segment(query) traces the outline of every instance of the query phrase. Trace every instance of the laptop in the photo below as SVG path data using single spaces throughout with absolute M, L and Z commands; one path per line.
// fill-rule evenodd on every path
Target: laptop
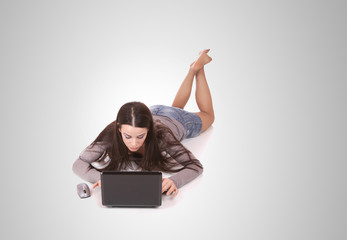
M 151 172 L 129 171 L 105 171 L 101 173 L 101 187 L 102 205 L 110 207 L 156 207 L 161 205 L 162 199 L 162 172 Z

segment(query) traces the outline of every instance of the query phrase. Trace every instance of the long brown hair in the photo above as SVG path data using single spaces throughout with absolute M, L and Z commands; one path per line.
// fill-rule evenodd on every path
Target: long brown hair
M 164 125 L 158 123 L 154 124 L 151 112 L 146 105 L 140 102 L 130 102 L 125 104 L 119 109 L 116 120 L 107 125 L 104 129 L 93 142 L 92 145 L 99 143 L 105 144 L 106 148 L 106 152 L 110 159 L 109 163 L 103 170 L 114 170 L 119 171 L 131 165 L 131 161 L 129 157 L 129 151 L 123 141 L 119 129 L 123 123 L 136 127 L 145 128 L 149 129 L 144 143 L 145 145 L 145 155 L 140 160 L 136 162 L 141 169 L 146 170 L 158 170 L 166 172 L 177 172 L 185 168 L 188 168 L 196 170 L 193 165 L 203 168 L 197 159 L 193 159 L 186 148 L 180 147 L 181 150 L 170 154 L 170 155 L 165 154 L 165 149 L 159 149 L 159 145 L 165 148 L 181 145 L 170 129 Z M 171 157 L 174 159 L 182 155 L 186 155 L 186 161 L 178 163 L 170 158 Z M 104 158 L 107 156 L 104 153 Z

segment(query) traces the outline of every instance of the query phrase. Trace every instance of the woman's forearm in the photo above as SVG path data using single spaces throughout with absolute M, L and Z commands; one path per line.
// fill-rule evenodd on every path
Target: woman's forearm
M 93 168 L 89 168 L 90 164 L 78 158 L 74 163 L 72 169 L 75 174 L 84 180 L 88 182 L 93 183 L 97 182 L 100 178 L 100 172 L 97 170 Z

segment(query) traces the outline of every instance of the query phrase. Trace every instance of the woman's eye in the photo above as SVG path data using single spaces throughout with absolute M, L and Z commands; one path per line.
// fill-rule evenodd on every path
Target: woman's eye
M 137 137 L 138 139 L 142 139 L 145 135 L 146 134 L 143 134 Z
M 126 135 L 124 135 L 126 139 L 130 139 L 131 137 L 131 136 L 124 134 Z

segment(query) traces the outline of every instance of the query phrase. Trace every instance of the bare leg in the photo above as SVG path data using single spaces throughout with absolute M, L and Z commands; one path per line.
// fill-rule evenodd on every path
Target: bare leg
M 173 107 L 177 107 L 183 109 L 184 109 L 185 106 L 189 99 L 191 94 L 192 86 L 195 74 L 195 70 L 194 72 L 193 69 L 190 68 L 187 75 L 181 85 L 178 91 L 172 104 Z
M 187 75 L 181 85 L 171 106 L 178 107 L 183 109 L 190 98 L 194 76 L 196 77 L 196 89 L 195 96 L 197 104 L 199 108 L 200 112 L 196 113 L 201 118 L 202 122 L 202 133 L 211 126 L 214 120 L 214 112 L 212 103 L 212 99 L 209 88 L 207 82 L 203 66 L 212 60 L 207 54 L 209 49 L 200 52 L 199 58 L 194 62 L 191 65 Z
M 198 72 L 196 76 L 196 91 L 195 96 L 197 104 L 199 108 L 200 112 L 197 113 L 201 119 L 202 121 L 202 132 L 203 132 L 209 128 L 212 124 L 213 123 L 215 118 L 214 113 L 211 94 L 209 88 L 206 78 L 204 70 L 204 68 L 203 68 L 198 71 Z

